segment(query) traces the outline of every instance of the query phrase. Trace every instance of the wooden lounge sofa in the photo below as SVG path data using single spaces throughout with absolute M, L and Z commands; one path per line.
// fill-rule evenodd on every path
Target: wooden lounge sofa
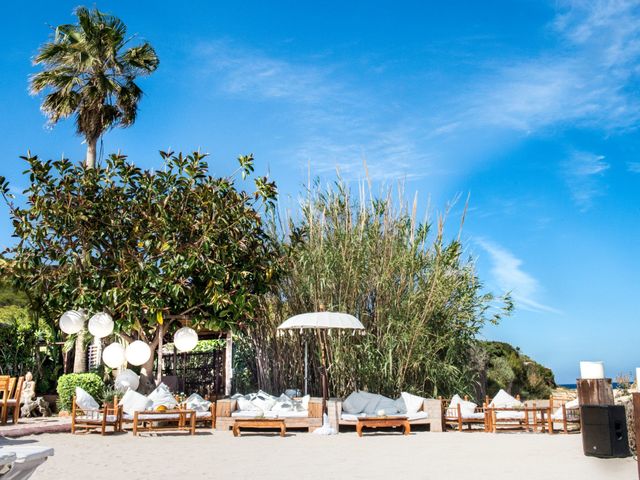
M 437 399 L 423 399 L 422 405 L 416 414 L 398 414 L 394 416 L 400 416 L 407 417 L 410 426 L 423 425 L 427 426 L 429 431 L 434 432 L 443 432 L 443 421 L 441 401 Z M 354 415 L 343 412 L 343 400 L 331 399 L 327 402 L 328 409 L 329 423 L 337 432 L 341 426 L 351 426 L 356 427 L 358 423 L 358 417 L 362 417 L 364 414 Z M 388 416 L 393 418 L 393 415 Z
M 238 409 L 238 400 L 230 398 L 220 399 L 216 401 L 215 410 L 215 428 L 218 430 L 227 431 L 233 427 L 236 419 L 261 418 L 270 419 L 268 418 L 284 420 L 286 430 L 293 429 L 305 429 L 311 432 L 322 425 L 322 399 L 318 397 L 312 397 L 309 401 L 308 410 L 300 412 L 278 413 L 270 412 L 264 413 L 256 411 L 242 411 Z
M 455 429 L 461 432 L 464 430 L 464 426 L 468 426 L 468 431 L 472 431 L 474 425 L 483 426 L 482 431 L 486 432 L 491 431 L 491 417 L 488 413 L 486 402 L 482 407 L 473 405 L 473 412 L 470 404 L 468 409 L 463 408 L 463 404 L 459 402 L 452 406 L 452 399 L 441 399 L 443 416 L 443 427 L 451 426 Z M 469 402 L 468 397 L 464 396 L 464 402 Z
M 112 405 L 106 405 L 99 409 L 95 410 L 85 410 L 80 408 L 77 404 L 75 394 L 73 398 L 71 421 L 71 431 L 74 435 L 78 430 L 86 432 L 90 430 L 99 429 L 102 436 L 105 435 L 107 427 L 112 427 L 114 433 L 122 431 L 122 407 L 118 405 L 118 400 L 116 396 Z

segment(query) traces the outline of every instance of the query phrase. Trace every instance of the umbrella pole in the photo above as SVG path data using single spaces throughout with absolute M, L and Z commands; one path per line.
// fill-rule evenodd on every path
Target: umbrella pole
M 308 395 L 308 342 L 305 338 L 305 349 L 304 370 L 304 395 Z
M 322 408 L 323 414 L 327 412 L 328 388 L 327 367 L 326 361 L 325 344 L 325 340 L 320 330 L 321 329 L 316 329 L 317 335 L 320 343 L 321 357 L 321 365 L 322 387 Z

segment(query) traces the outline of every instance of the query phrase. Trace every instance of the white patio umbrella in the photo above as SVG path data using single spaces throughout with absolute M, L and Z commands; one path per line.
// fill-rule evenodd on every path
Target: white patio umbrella
M 328 387 L 326 357 L 326 338 L 320 332 L 334 329 L 339 330 L 345 330 L 364 331 L 364 327 L 358 319 L 350 314 L 335 312 L 320 311 L 296 315 L 288 319 L 279 326 L 277 330 L 299 330 L 301 331 L 306 329 L 315 330 L 317 336 L 320 343 L 321 348 L 323 403 L 323 413 L 326 409 L 326 401 L 328 398 Z M 308 368 L 308 346 L 305 340 L 305 395 L 307 394 Z

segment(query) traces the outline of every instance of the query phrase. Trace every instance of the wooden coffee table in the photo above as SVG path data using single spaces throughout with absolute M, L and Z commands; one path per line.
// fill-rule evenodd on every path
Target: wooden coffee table
M 253 418 L 240 419 L 236 417 L 232 428 L 234 437 L 240 436 L 241 432 L 241 428 L 262 429 L 280 429 L 280 436 L 284 437 L 286 433 L 286 427 L 284 419 Z
M 195 434 L 196 414 L 195 410 L 191 410 L 175 409 L 177 410 L 155 411 L 143 411 L 134 413 L 133 424 L 133 432 L 134 436 L 138 435 L 139 431 L 144 430 L 149 432 L 158 431 L 186 431 L 193 435 Z
M 362 437 L 362 429 L 365 427 L 369 428 L 388 427 L 394 428 L 397 427 L 403 427 L 403 431 L 404 435 L 409 435 L 411 431 L 410 425 L 407 417 L 364 417 L 357 420 L 356 431 L 358 436 Z

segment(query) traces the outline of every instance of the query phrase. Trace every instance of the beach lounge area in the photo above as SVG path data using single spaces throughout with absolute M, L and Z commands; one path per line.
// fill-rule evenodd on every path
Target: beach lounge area
M 640 171 L 640 0 L 573 0 L 533 2 L 262 2 L 167 1 L 135 2 L 60 0 L 3 4 L 5 44 L 0 51 L 0 317 L 0 480 L 395 479 L 458 480 L 640 480 L 640 363 L 638 307 Z
M 194 436 L 154 435 L 137 438 L 129 434 L 115 436 L 48 434 L 19 438 L 19 442 L 36 442 L 54 447 L 56 454 L 38 469 L 36 480 L 58 480 L 67 476 L 69 471 L 98 480 L 111 480 L 115 478 L 155 479 L 160 478 L 227 478 L 250 479 L 258 474 L 266 478 L 293 479 L 407 478 L 443 480 L 472 477 L 479 480 L 563 480 L 577 478 L 596 480 L 632 479 L 636 473 L 636 462 L 631 458 L 605 460 L 583 456 L 580 435 L 473 434 L 457 433 L 419 433 L 403 436 L 396 433 L 367 435 L 360 439 L 354 431 L 328 437 L 301 433 L 288 433 L 284 439 L 276 434 L 249 434 L 236 437 L 230 432 L 199 432 Z

